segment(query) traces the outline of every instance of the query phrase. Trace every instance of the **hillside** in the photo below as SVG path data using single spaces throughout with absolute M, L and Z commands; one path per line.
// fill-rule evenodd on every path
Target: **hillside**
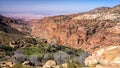
M 20 20 L 21 19 L 17 20 L 13 19 L 3 16 L 0 15 L 0 31 L 1 31 L 12 34 L 25 34 L 25 35 L 30 33 L 31 30 L 30 27 L 25 24 L 24 21 Z
M 87 51 L 92 52 L 98 48 L 100 48 L 105 46 L 114 45 L 112 46 L 119 45 L 120 43 L 120 27 L 119 29 L 120 23 L 120 14 L 119 9 L 120 11 L 120 5 L 111 8 L 105 7 L 103 7 L 97 8 L 88 12 L 84 13 L 75 14 L 71 15 L 64 15 L 49 17 L 47 17 L 42 20 L 41 20 L 37 23 L 33 25 L 33 29 L 31 34 L 36 37 L 38 37 L 42 39 L 46 39 L 48 43 L 52 43 L 56 44 L 56 43 L 67 46 L 73 47 L 79 49 L 81 48 Z

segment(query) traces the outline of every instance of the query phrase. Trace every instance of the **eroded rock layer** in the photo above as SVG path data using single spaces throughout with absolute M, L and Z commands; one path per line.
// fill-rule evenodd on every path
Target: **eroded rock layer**
M 115 7 L 106 9 L 106 11 L 103 11 L 101 7 L 98 11 L 97 9 L 99 8 L 93 10 L 92 13 L 90 12 L 83 13 L 70 15 L 64 15 L 49 17 L 47 17 L 41 20 L 37 23 L 33 25 L 32 29 L 33 29 L 31 34 L 36 37 L 38 37 L 42 39 L 47 39 L 48 42 L 56 44 L 57 43 L 63 45 L 70 46 L 76 48 L 81 48 L 87 51 L 92 52 L 96 49 L 102 47 L 111 45 L 115 46 L 120 44 L 120 24 L 120 14 L 119 9 L 120 11 L 120 5 L 116 6 Z

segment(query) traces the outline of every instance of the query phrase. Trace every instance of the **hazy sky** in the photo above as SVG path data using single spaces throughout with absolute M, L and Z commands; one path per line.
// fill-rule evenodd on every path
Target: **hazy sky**
M 103 6 L 110 7 L 120 4 L 120 0 L 0 0 L 0 14 L 17 14 L 17 13 L 21 14 L 19 13 L 24 14 L 47 14 L 45 15 L 50 14 L 54 14 L 69 13 L 76 13 L 86 11 L 93 9 L 97 7 L 101 7 Z

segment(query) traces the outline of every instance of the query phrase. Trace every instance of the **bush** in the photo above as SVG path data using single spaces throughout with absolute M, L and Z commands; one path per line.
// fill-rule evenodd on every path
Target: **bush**
M 23 51 L 16 51 L 13 56 L 12 58 L 12 62 L 16 64 L 22 63 L 26 60 L 26 56 L 21 52 Z
M 38 45 L 32 45 L 32 46 L 20 49 L 27 55 L 25 56 L 29 57 L 30 55 L 34 55 L 39 56 L 42 52 L 41 51 L 43 50 L 38 47 L 36 46 Z
M 4 51 L 2 52 L 7 51 L 13 51 L 14 49 L 13 48 L 9 46 L 3 45 L 0 44 L 0 51 Z
M 75 56 L 71 58 L 71 61 L 77 64 L 79 64 L 79 57 L 77 56 Z
M 67 62 L 73 62 L 77 64 L 82 65 L 84 64 L 84 60 L 88 55 L 89 57 L 89 53 L 86 52 L 80 49 L 79 50 L 77 49 L 72 48 L 64 46 L 60 45 L 62 46 L 54 44 L 52 44 L 51 45 L 44 43 L 40 43 L 42 44 L 33 45 L 25 48 L 21 48 L 22 51 L 23 49 L 23 51 L 27 56 L 28 57 L 30 58 L 31 55 L 35 55 L 36 57 L 36 59 L 37 57 L 40 63 L 41 61 L 41 66 L 43 64 L 48 60 L 55 60 L 57 64 L 61 64 L 65 62 L 69 63 Z M 33 66 L 35 64 L 33 61 Z M 34 58 L 35 60 L 35 57 Z
M 53 54 L 51 53 L 47 53 L 46 55 L 45 53 L 42 59 L 43 64 L 44 63 L 49 60 L 54 60 Z
M 71 56 L 71 59 L 70 59 L 72 62 L 78 64 L 81 68 L 81 66 L 85 66 L 84 62 L 86 57 L 88 57 L 90 54 L 88 52 L 82 51 L 79 53 L 79 56 Z
M 69 60 L 69 54 L 66 54 L 68 53 L 61 51 L 59 51 L 55 53 L 54 56 L 54 60 L 55 60 L 57 64 L 61 64 L 65 62 L 65 60 L 66 62 L 68 58 Z
M 25 41 L 30 44 L 36 45 L 38 43 L 36 39 L 34 38 L 26 38 L 26 40 Z
M 32 66 L 39 66 L 41 64 L 39 58 L 35 55 L 31 55 L 29 58 L 29 60 Z
M 87 52 L 80 52 L 79 55 L 79 59 L 78 57 L 79 63 L 84 63 L 85 58 L 89 56 L 90 54 Z

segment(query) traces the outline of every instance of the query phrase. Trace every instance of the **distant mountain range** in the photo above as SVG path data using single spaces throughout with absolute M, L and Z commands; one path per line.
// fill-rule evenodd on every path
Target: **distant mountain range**
M 5 16 L 10 17 L 16 19 L 39 19 L 45 17 L 52 16 L 59 15 L 63 14 L 62 15 L 66 14 L 70 14 L 70 12 L 66 13 L 68 12 L 58 12 L 60 11 L 56 12 L 44 11 L 40 12 L 35 12 L 37 13 L 28 12 L 30 13 L 24 12 L 17 12 L 19 13 L 15 12 L 0 12 L 0 14 Z

